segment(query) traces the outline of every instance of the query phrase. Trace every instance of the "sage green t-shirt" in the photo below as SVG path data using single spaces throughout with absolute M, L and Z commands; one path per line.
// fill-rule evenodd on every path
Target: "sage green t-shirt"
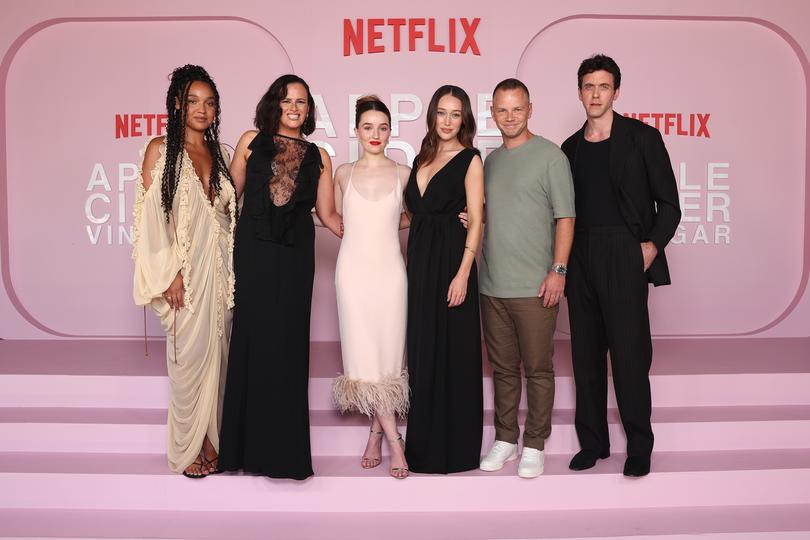
M 486 221 L 479 284 L 480 292 L 486 295 L 501 298 L 522 298 L 536 296 L 553 262 L 555 229 L 555 218 L 575 217 L 574 191 L 570 167 L 567 158 L 558 146 L 544 138 L 536 135 L 518 147 L 509 150 L 502 146 L 493 151 L 485 160 L 485 181 Z

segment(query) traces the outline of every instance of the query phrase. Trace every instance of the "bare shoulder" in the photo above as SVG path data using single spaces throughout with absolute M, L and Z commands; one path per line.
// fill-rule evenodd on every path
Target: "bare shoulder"
M 468 170 L 475 171 L 479 170 L 483 171 L 483 161 L 479 153 L 476 153 L 472 158 L 468 167 Z
M 332 166 L 331 159 L 327 151 L 323 147 L 318 146 L 319 151 L 322 163 L 325 167 L 331 169 Z
M 406 177 L 410 175 L 411 171 L 411 167 L 398 163 L 396 163 L 397 171 L 400 175 L 404 175 Z
M 335 171 L 335 176 L 334 181 L 343 189 L 345 188 L 348 182 L 349 173 L 351 172 L 352 163 L 342 163 Z
M 258 130 L 249 130 L 244 132 L 240 138 L 236 146 L 243 147 L 247 147 L 259 133 Z
M 335 176 L 336 180 L 346 177 L 351 169 L 353 163 L 344 163 L 340 165 L 335 169 Z
M 165 143 L 165 137 L 161 136 L 153 139 L 148 143 L 144 152 L 142 165 L 141 169 L 142 173 L 141 177 L 142 179 L 144 189 L 148 190 L 155 180 L 152 176 L 153 169 L 160 158 L 161 153 L 161 149 Z
M 143 169 L 149 171 L 154 167 L 161 155 L 161 148 L 165 143 L 165 136 L 154 137 L 147 145 L 143 157 Z
M 320 153 L 321 157 L 322 160 L 326 161 L 328 160 L 331 164 L 331 159 L 327 151 L 322 147 L 318 146 L 318 149 Z
M 152 139 L 148 144 L 145 151 L 144 155 L 145 161 L 151 157 L 152 157 L 156 160 L 160 153 L 160 149 L 165 143 L 165 136 L 160 136 Z

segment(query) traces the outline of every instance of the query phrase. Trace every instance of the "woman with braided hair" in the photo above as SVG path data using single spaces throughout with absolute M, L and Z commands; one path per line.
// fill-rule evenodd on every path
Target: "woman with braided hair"
M 150 140 L 142 153 L 143 162 L 136 190 L 133 245 L 134 273 L 134 298 L 137 305 L 150 305 L 158 316 L 167 335 L 166 349 L 171 391 L 168 415 L 168 459 L 170 468 L 191 478 L 201 478 L 218 471 L 218 430 L 230 333 L 234 283 L 232 257 L 237 208 L 236 188 L 229 173 L 229 155 L 219 142 L 220 102 L 216 84 L 201 66 L 187 65 L 173 70 L 166 100 L 168 119 L 166 135 Z

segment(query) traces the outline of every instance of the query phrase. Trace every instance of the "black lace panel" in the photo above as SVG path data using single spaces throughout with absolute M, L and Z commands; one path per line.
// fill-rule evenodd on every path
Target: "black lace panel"
M 279 136 L 273 136 L 277 151 L 271 162 L 273 176 L 269 183 L 270 195 L 274 205 L 282 206 L 288 203 L 294 193 L 299 169 L 307 149 L 307 142 Z

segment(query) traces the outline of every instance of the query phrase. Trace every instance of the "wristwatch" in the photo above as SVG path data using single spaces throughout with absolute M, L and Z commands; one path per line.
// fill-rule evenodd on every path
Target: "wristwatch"
M 551 271 L 552 271 L 559 275 L 564 276 L 567 274 L 567 266 L 561 263 L 554 263 L 551 267 Z

